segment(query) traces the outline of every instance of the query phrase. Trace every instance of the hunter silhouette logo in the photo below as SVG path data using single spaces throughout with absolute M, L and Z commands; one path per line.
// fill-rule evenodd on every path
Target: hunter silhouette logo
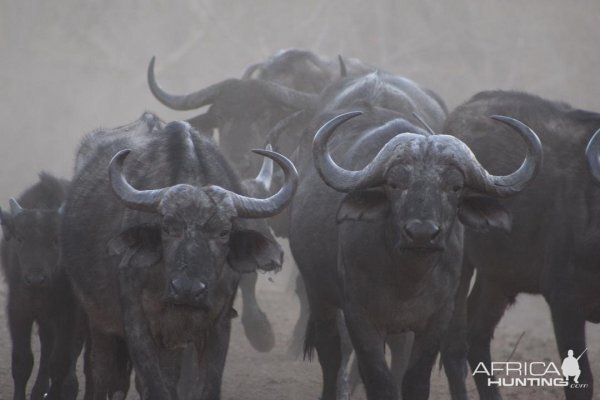
M 568 382 L 569 377 L 574 377 L 574 382 L 579 383 L 578 379 L 581 373 L 578 361 L 581 357 L 587 350 L 587 347 L 577 358 L 573 357 L 573 350 L 568 350 L 568 355 L 563 361 L 561 368 L 563 375 Z
M 587 348 L 575 359 L 573 350 L 568 350 L 567 355 L 564 359 L 559 370 L 557 363 L 542 361 L 521 362 L 517 361 L 493 362 L 490 365 L 480 362 L 474 370 L 472 375 L 483 374 L 487 376 L 487 380 L 488 386 L 496 386 L 501 387 L 505 386 L 520 387 L 540 386 L 555 387 L 586 388 L 590 385 L 586 383 L 579 383 L 579 379 L 581 372 L 579 365 L 579 360 L 587 350 Z M 573 384 L 568 380 L 573 377 Z

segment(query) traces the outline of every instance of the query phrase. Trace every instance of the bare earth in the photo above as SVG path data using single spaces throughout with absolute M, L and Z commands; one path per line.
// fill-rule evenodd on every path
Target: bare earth
M 274 400 L 286 399 L 291 400 L 318 399 L 321 385 L 320 368 L 317 361 L 292 360 L 287 354 L 291 333 L 299 313 L 299 303 L 290 287 L 291 278 L 288 269 L 271 278 L 261 275 L 259 302 L 269 316 L 274 328 L 277 340 L 276 347 L 269 353 L 258 353 L 250 346 L 243 333 L 240 318 L 234 320 L 232 338 L 223 383 L 223 399 Z M 548 309 L 541 297 L 521 295 L 518 299 L 517 304 L 509 309 L 496 332 L 496 337 L 493 343 L 493 354 L 496 361 L 503 361 L 507 359 L 520 335 L 525 332 L 511 360 L 520 361 L 553 361 L 559 365 L 561 360 L 557 354 Z M 12 380 L 10 372 L 10 342 L 4 311 L 0 316 L 0 399 L 12 398 Z M 562 388 L 513 388 L 502 391 L 505 399 L 527 400 L 540 399 L 564 399 Z M 600 377 L 600 326 L 588 325 L 588 351 L 595 377 Z M 445 374 L 436 368 L 432 375 L 432 386 L 431 399 L 449 399 Z M 2 286 L 0 299 L 3 310 L 7 291 Z M 469 380 L 469 388 L 472 398 L 477 398 L 473 383 Z M 365 399 L 364 393 L 361 389 L 352 399 Z M 137 398 L 136 393 L 130 393 L 129 399 Z M 239 299 L 236 309 L 241 310 Z

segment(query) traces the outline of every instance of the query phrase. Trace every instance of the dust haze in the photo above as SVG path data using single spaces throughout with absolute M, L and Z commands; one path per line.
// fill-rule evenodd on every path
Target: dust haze
M 293 47 L 306 48 L 327 56 L 355 57 L 379 67 L 410 78 L 438 92 L 452 108 L 483 89 L 522 89 L 553 99 L 561 99 L 581 108 L 600 110 L 599 51 L 600 2 L 592 0 L 569 2 L 556 0 L 518 1 L 375 1 L 307 0 L 300 2 L 265 0 L 246 2 L 211 0 L 189 1 L 87 1 L 65 0 L 50 2 L 0 0 L 0 118 L 2 122 L 0 152 L 0 204 L 6 206 L 8 199 L 35 181 L 37 172 L 44 170 L 66 177 L 71 177 L 74 153 L 82 135 L 98 127 L 112 127 L 135 120 L 144 110 L 155 111 L 165 120 L 182 119 L 194 114 L 168 110 L 152 97 L 146 83 L 146 69 L 151 56 L 157 56 L 157 77 L 168 91 L 184 93 L 227 78 L 240 76 L 245 66 L 263 60 L 278 49 Z
M 139 0 L 125 2 L 114 0 L 95 1 L 63 0 L 56 1 L 0 0 L 0 155 L 0 206 L 4 207 L 25 188 L 35 182 L 39 171 L 45 170 L 62 177 L 71 178 L 75 151 L 83 135 L 99 127 L 115 127 L 135 120 L 146 110 L 156 112 L 163 120 L 185 119 L 199 112 L 177 112 L 164 107 L 151 95 L 146 82 L 146 71 L 150 58 L 155 55 L 157 80 L 171 93 L 187 93 L 227 78 L 240 77 L 246 65 L 264 60 L 278 49 L 297 47 L 311 50 L 320 55 L 354 57 L 391 72 L 408 77 L 440 94 L 451 110 L 477 92 L 488 89 L 516 89 L 571 103 L 575 107 L 600 111 L 600 2 L 596 0 L 497 0 L 411 1 L 317 0 L 289 1 L 267 0 L 242 1 L 222 0 L 173 1 Z M 277 395 L 268 390 L 271 381 L 258 380 L 253 384 L 263 390 L 255 398 L 306 398 L 316 398 L 321 383 L 318 364 L 292 363 L 285 358 L 285 334 L 279 351 L 254 372 L 256 376 L 288 368 L 289 379 L 278 382 L 287 389 Z M 552 358 L 557 357 L 549 316 L 535 316 L 535 331 L 545 347 L 526 345 L 521 351 Z M 501 357 L 509 354 L 522 328 L 518 326 L 544 304 L 539 299 L 521 315 L 503 319 L 498 336 L 508 337 L 507 345 L 501 348 Z M 238 321 L 228 363 L 249 362 L 256 356 L 244 341 Z M 225 398 L 244 397 L 246 388 L 230 383 L 244 375 L 244 371 L 227 370 L 224 385 Z M 12 393 L 9 369 L 9 347 L 0 350 L 2 390 L 1 399 Z M 272 304 L 266 307 L 277 330 L 284 331 L 296 320 Z M 594 337 L 588 337 L 593 368 L 599 370 L 598 328 Z M 443 398 L 447 390 L 436 384 L 432 398 Z M 8 335 L 3 322 L 0 334 L 5 342 Z M 297 304 L 288 299 L 286 303 L 296 312 Z M 434 373 L 437 383 L 445 380 L 442 374 Z M 563 391 L 554 391 L 558 399 Z

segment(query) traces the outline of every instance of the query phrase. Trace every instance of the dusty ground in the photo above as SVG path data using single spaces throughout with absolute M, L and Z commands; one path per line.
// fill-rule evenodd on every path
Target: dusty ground
M 223 384 L 223 399 L 274 400 L 292 400 L 317 399 L 320 392 L 320 369 L 318 363 L 290 359 L 287 355 L 288 345 L 299 310 L 298 299 L 288 289 L 291 280 L 284 271 L 281 276 L 274 276 L 274 283 L 261 275 L 259 301 L 270 317 L 277 337 L 276 347 L 269 353 L 258 353 L 250 346 L 243 333 L 240 318 L 235 319 L 231 344 Z M 516 305 L 509 310 L 498 328 L 493 345 L 493 355 L 498 362 L 507 359 L 520 335 L 525 332 L 512 360 L 545 361 L 560 362 L 557 355 L 547 308 L 541 297 L 521 296 Z M 0 399 L 7 399 L 12 397 L 12 379 L 10 373 L 10 342 L 4 312 L 0 316 Z M 560 399 L 564 397 L 560 389 L 515 388 L 503 391 L 505 399 L 529 400 L 540 399 Z M 589 356 L 596 376 L 600 378 L 600 326 L 588 325 Z M 432 390 L 431 399 L 448 399 L 447 383 L 443 372 L 435 370 L 432 376 Z M 476 399 L 473 384 L 469 381 L 470 393 Z M 353 399 L 364 399 L 364 393 L 357 393 Z M 5 290 L 1 291 L 2 310 L 5 300 Z M 130 393 L 129 398 L 133 399 L 138 397 Z M 237 310 L 241 310 L 238 300 Z

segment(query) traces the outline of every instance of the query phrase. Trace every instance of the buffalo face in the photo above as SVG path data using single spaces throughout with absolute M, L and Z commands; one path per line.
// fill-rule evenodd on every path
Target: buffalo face
M 61 216 L 60 210 L 33 209 L 23 209 L 16 200 L 10 199 L 10 213 L 0 211 L 0 219 L 5 239 L 10 241 L 10 245 L 18 261 L 20 277 L 24 286 L 31 288 L 50 287 L 60 273 L 59 262 L 59 227 Z
M 509 176 L 492 176 L 480 165 L 468 147 L 456 137 L 445 135 L 422 135 L 410 133 L 400 133 L 385 144 L 371 162 L 360 171 L 350 171 L 337 166 L 327 151 L 327 143 L 336 128 L 347 120 L 361 114 L 354 112 L 341 115 L 326 123 L 315 135 L 313 150 L 316 168 L 325 182 L 331 187 L 342 192 L 348 192 L 341 204 L 338 213 L 338 222 L 346 220 L 385 220 L 388 226 L 390 245 L 397 251 L 443 251 L 457 216 L 464 225 L 477 230 L 485 230 L 491 227 L 510 228 L 510 217 L 496 198 L 509 196 L 522 190 L 538 171 L 542 160 L 541 145 L 535 133 L 518 121 L 504 117 L 493 117 L 516 129 L 528 145 L 527 157 L 520 168 Z
M 122 255 L 121 268 L 153 265 L 162 260 L 165 300 L 169 303 L 207 309 L 211 307 L 211 301 L 220 291 L 219 283 L 227 265 L 239 273 L 253 272 L 257 269 L 272 270 L 280 267 L 282 263 L 282 251 L 274 240 L 257 231 L 246 229 L 244 221 L 238 218 L 264 218 L 280 212 L 287 204 L 295 192 L 297 176 L 292 163 L 284 157 L 276 153 L 265 151 L 256 151 L 274 160 L 283 168 L 287 178 L 285 183 L 278 193 L 266 199 L 258 199 L 242 196 L 217 186 L 197 187 L 185 184 L 154 190 L 139 191 L 130 186 L 122 174 L 123 163 L 129 151 L 125 149 L 114 157 L 110 167 L 110 179 L 114 193 L 129 208 L 157 213 L 161 217 L 160 227 L 137 226 L 127 230 L 109 244 L 113 253 Z
M 444 249 L 446 239 L 455 220 L 460 194 L 465 181 L 462 175 L 457 169 L 441 165 L 433 156 L 432 160 L 424 159 L 410 166 L 400 165 L 393 166 L 386 175 L 385 193 L 390 206 L 391 220 L 391 228 L 396 249 L 402 251 L 436 251 Z

